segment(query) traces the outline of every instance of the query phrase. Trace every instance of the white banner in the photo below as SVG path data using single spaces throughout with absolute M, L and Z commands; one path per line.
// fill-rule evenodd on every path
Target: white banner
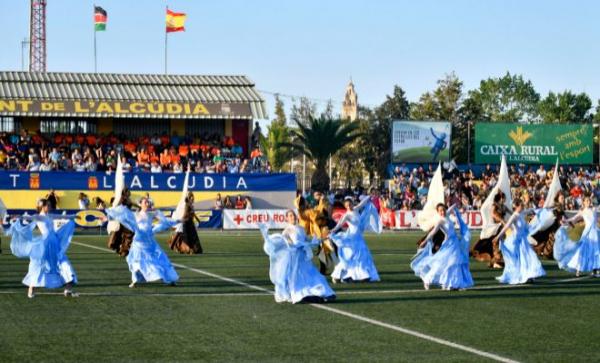
M 416 210 L 406 211 L 403 210 L 394 212 L 395 216 L 394 226 L 391 228 L 398 230 L 420 229 L 417 222 L 417 216 L 420 211 Z M 461 215 L 463 219 L 471 229 L 481 229 L 483 224 L 481 215 L 480 211 L 467 211 Z
M 283 229 L 286 225 L 285 209 L 252 209 L 248 210 L 244 209 L 223 209 L 223 229 L 259 229 L 259 224 L 265 224 L 271 229 Z

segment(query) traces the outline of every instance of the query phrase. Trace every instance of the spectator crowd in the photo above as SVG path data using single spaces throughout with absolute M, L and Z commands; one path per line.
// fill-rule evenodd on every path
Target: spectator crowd
M 187 169 L 188 163 L 194 172 L 203 173 L 271 173 L 271 167 L 258 147 L 252 150 L 248 159 L 246 151 L 230 137 L 224 137 L 217 134 L 205 134 L 192 137 L 165 134 L 148 136 L 132 137 L 111 133 L 107 135 L 89 134 L 74 134 L 56 133 L 49 135 L 38 133 L 31 134 L 24 129 L 17 133 L 0 133 L 0 169 L 41 172 L 50 171 L 103 172 L 116 169 L 117 155 L 122 154 L 125 160 L 124 167 L 126 171 L 147 172 L 155 173 L 166 172 L 180 173 Z
M 393 176 L 385 186 L 379 189 L 372 188 L 368 190 L 361 187 L 333 190 L 328 193 L 329 202 L 335 207 L 342 207 L 343 199 L 350 198 L 357 202 L 367 196 L 371 198 L 378 210 L 421 210 L 426 202 L 430 183 L 436 168 L 431 165 L 408 169 L 405 164 L 394 168 Z M 446 201 L 448 205 L 458 203 L 466 210 L 479 210 L 489 193 L 498 182 L 499 166 L 486 165 L 483 171 L 477 175 L 471 170 L 461 170 L 455 169 L 451 172 L 445 170 L 443 178 Z M 554 168 L 546 169 L 543 165 L 528 166 L 522 165 L 509 165 L 509 174 L 513 198 L 519 197 L 523 201 L 526 208 L 537 208 L 543 206 L 552 180 Z M 596 205 L 600 202 L 600 166 L 596 165 L 592 167 L 559 166 L 558 172 L 564 198 L 565 210 L 575 210 L 581 208 L 584 195 L 590 195 Z M 304 196 L 310 204 L 315 206 L 316 202 L 309 193 Z

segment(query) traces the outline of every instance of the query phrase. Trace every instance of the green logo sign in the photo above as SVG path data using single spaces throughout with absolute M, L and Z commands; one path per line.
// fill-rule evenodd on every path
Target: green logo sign
M 526 163 L 537 164 L 541 163 L 552 164 L 558 157 L 560 164 L 591 164 L 593 160 L 593 127 L 588 124 L 577 125 L 573 124 L 567 125 L 531 125 L 495 123 L 476 123 L 475 128 L 475 163 L 499 163 L 501 154 L 505 154 L 509 163 Z

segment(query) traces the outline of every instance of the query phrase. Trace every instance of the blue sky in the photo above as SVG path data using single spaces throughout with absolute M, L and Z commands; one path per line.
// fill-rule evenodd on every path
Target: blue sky
M 371 106 L 380 104 L 396 83 L 403 87 L 411 101 L 416 101 L 422 93 L 435 87 L 436 80 L 452 70 L 463 80 L 467 89 L 476 88 L 482 78 L 502 75 L 506 72 L 524 74 L 544 96 L 549 90 L 587 92 L 596 104 L 600 96 L 600 28 L 599 23 L 600 1 L 496 1 L 475 1 L 311 0 L 295 1 L 255 0 L 172 1 L 96 0 L 108 13 L 107 32 L 98 33 L 98 59 L 100 72 L 137 73 L 162 73 L 164 65 L 164 18 L 165 6 L 188 14 L 186 33 L 169 34 L 169 74 L 245 74 L 255 81 L 258 89 L 341 102 L 345 86 L 351 76 L 356 86 L 360 103 Z M 93 72 L 93 2 L 85 0 L 48 0 L 48 71 Z M 21 66 L 21 40 L 28 35 L 29 1 L 0 0 L 0 31 L 3 47 L 0 57 L 0 70 L 19 70 Z M 273 107 L 272 97 L 266 94 L 270 115 Z

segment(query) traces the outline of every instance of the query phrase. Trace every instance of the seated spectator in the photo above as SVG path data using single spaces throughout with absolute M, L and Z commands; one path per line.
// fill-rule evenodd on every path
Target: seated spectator
M 161 173 L 162 171 L 162 169 L 160 165 L 155 161 L 153 161 L 150 169 L 151 173 Z
M 79 193 L 78 201 L 79 209 L 81 210 L 85 210 L 89 208 L 90 201 L 89 200 L 88 196 L 84 193 Z
M 221 197 L 221 194 L 219 193 L 218 192 L 213 206 L 214 209 L 219 210 L 223 209 L 224 205 L 224 203 Z
M 245 205 L 244 198 L 243 199 L 242 195 L 238 195 L 235 204 L 235 209 L 245 209 Z

